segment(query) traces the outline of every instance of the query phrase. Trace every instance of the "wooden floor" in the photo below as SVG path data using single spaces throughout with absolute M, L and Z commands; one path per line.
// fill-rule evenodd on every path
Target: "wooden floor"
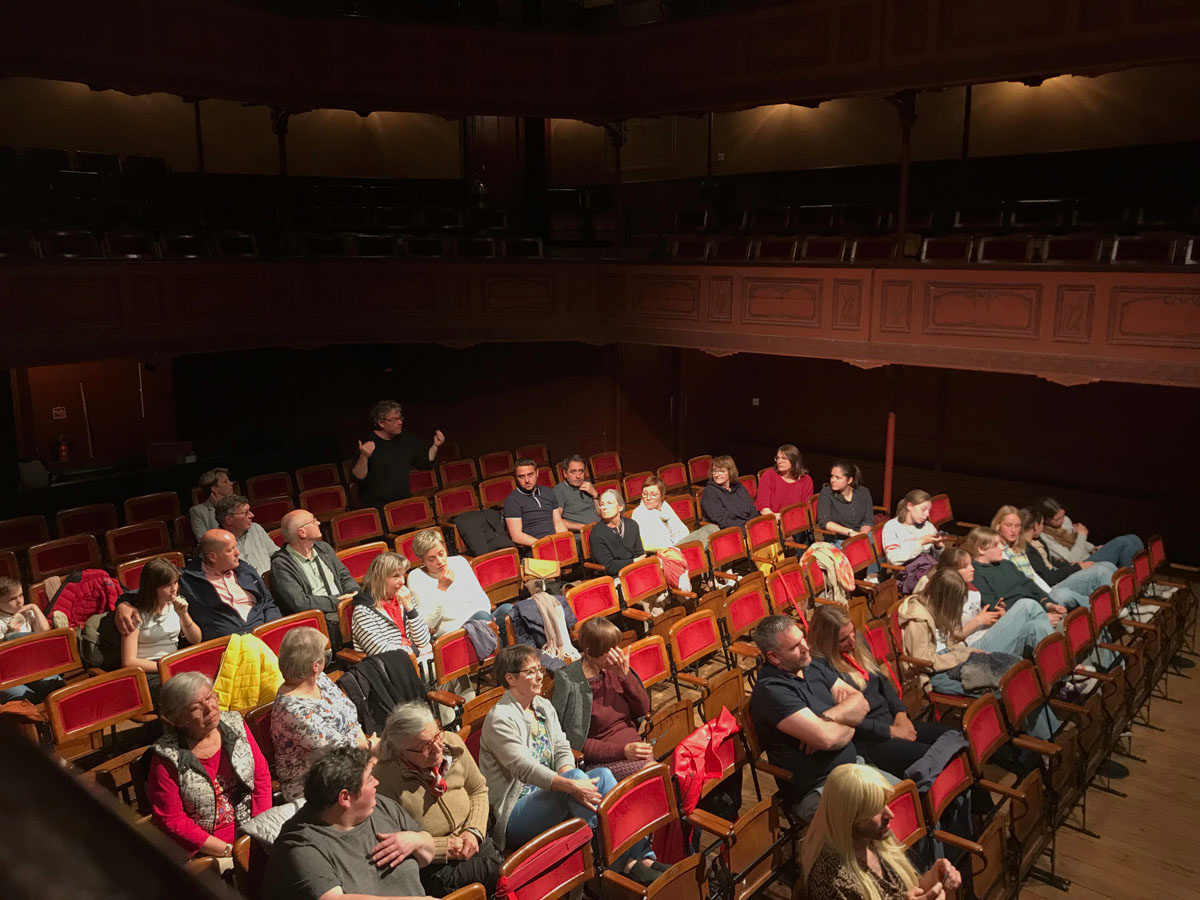
M 1177 900 L 1200 897 L 1200 667 L 1186 671 L 1190 679 L 1170 677 L 1170 696 L 1183 701 L 1179 704 L 1154 699 L 1151 709 L 1152 722 L 1166 730 L 1160 732 L 1134 725 L 1133 752 L 1147 760 L 1143 763 L 1116 757 L 1130 768 L 1130 776 L 1112 784 L 1129 796 L 1121 798 L 1092 789 L 1088 794 L 1088 828 L 1102 835 L 1098 840 L 1065 827 L 1058 831 L 1057 873 L 1073 882 L 1066 893 L 1039 881 L 1027 881 L 1020 894 L 1022 900 Z M 768 891 L 769 900 L 785 900 L 791 896 L 790 886 L 778 884 Z M 743 784 L 743 810 L 756 801 L 750 777 Z M 760 776 L 764 796 L 775 790 L 771 776 Z M 1078 807 L 1071 820 L 1079 822 Z M 1048 869 L 1048 857 L 1040 862 Z
M 1073 882 L 1066 893 L 1039 882 L 1028 882 L 1020 897 L 1041 900 L 1128 900 L 1200 898 L 1200 671 L 1200 667 L 1184 671 L 1191 679 L 1170 677 L 1169 693 L 1182 704 L 1152 701 L 1151 721 L 1166 730 L 1158 732 L 1134 725 L 1133 753 L 1148 760 L 1144 763 L 1121 759 L 1130 769 L 1130 776 L 1112 785 L 1129 796 L 1120 798 L 1094 790 L 1088 794 L 1088 827 L 1102 836 L 1095 839 L 1063 827 L 1058 833 L 1058 873 Z

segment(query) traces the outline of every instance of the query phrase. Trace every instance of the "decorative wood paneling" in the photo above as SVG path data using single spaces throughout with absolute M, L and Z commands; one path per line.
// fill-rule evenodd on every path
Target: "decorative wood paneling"
M 484 276 L 483 308 L 485 312 L 505 315 L 514 313 L 527 312 L 547 313 L 555 311 L 556 304 L 553 278 L 490 276 Z
M 700 277 L 688 277 L 648 276 L 635 276 L 634 283 L 635 300 L 633 313 L 656 318 L 698 321 L 699 313 Z
M 219 310 L 223 318 L 246 319 L 260 315 L 261 291 L 259 276 L 261 270 L 253 264 L 244 264 L 238 272 L 209 273 L 199 272 L 182 274 L 174 280 L 173 292 L 176 317 L 184 322 L 210 321 L 215 311 Z
M 711 298 L 709 320 L 716 323 L 729 323 L 732 319 L 732 307 L 733 279 L 729 277 L 712 277 L 710 281 L 710 294 Z
M 833 283 L 833 305 L 832 328 L 836 330 L 860 330 L 862 321 L 862 305 L 863 285 L 861 281 L 840 279 L 835 279 Z
M 432 278 L 427 275 L 402 275 L 373 271 L 345 274 L 340 278 L 341 292 L 345 308 L 354 310 L 354 314 L 369 318 L 391 318 L 397 315 L 428 315 L 433 312 L 433 293 Z
M 6 327 L 15 338 L 21 328 L 49 332 L 61 329 L 86 329 L 122 325 L 121 282 L 116 276 L 67 276 L 59 278 L 43 277 L 18 278 L 13 281 L 9 290 L 0 293 L 9 298 L 5 305 Z
M 470 289 L 468 277 L 464 273 L 453 271 L 439 273 L 435 283 L 438 288 L 441 301 L 439 309 L 447 314 L 457 316 L 467 316 L 470 311 Z
M 1200 348 L 1200 288 L 1160 288 L 1116 287 L 1112 292 L 1108 340 L 1114 344 Z
M 1041 290 L 1037 284 L 986 285 L 975 282 L 931 282 L 926 283 L 924 332 L 928 334 L 956 334 L 995 337 L 1036 337 L 1038 332 Z
M 626 311 L 625 295 L 626 285 L 626 278 L 620 274 L 601 274 L 600 279 L 601 290 L 600 305 L 601 316 L 604 320 L 610 322 L 620 321 L 624 318 Z
M 822 279 L 746 278 L 743 282 L 743 301 L 742 322 L 751 323 L 819 328 L 821 324 Z
M 1091 342 L 1093 316 L 1095 301 L 1095 292 L 1092 287 L 1079 285 L 1059 285 L 1056 299 L 1053 330 L 1053 339 L 1060 342 L 1087 343 Z
M 901 333 L 911 332 L 911 321 L 913 290 L 912 280 L 885 280 L 882 284 L 881 301 L 881 317 L 877 327 L 880 332 Z

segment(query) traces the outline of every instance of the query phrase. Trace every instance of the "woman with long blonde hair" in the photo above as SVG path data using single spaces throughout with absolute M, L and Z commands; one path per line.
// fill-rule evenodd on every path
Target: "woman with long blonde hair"
M 819 605 L 811 618 L 808 641 L 815 664 L 832 668 L 837 676 L 862 692 L 869 705 L 869 711 L 855 731 L 854 743 L 859 754 L 877 767 L 902 779 L 906 769 L 928 751 L 930 746 L 948 729 L 936 722 L 911 722 L 898 689 L 893 668 L 887 663 L 882 671 L 864 640 L 860 640 L 846 607 L 839 605 Z
M 865 765 L 846 764 L 836 768 L 826 780 L 819 807 L 804 840 L 801 857 L 809 900 L 938 900 L 955 897 L 961 882 L 961 874 L 944 858 L 939 858 L 925 874 L 919 876 L 888 826 L 893 815 L 888 805 L 892 789 L 877 771 Z
M 405 557 L 392 551 L 384 551 L 372 560 L 363 579 L 363 588 L 354 599 L 351 623 L 354 649 L 369 655 L 400 649 L 419 657 L 428 655 L 431 651 L 429 630 L 405 582 L 410 563 Z

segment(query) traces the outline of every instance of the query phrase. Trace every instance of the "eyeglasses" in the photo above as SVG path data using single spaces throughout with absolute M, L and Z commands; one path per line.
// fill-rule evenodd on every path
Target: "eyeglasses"
M 236 511 L 233 515 L 239 516 L 243 516 L 253 518 L 254 515 L 251 509 L 248 507 L 245 509 Z
M 320 521 L 316 518 L 314 518 L 298 526 L 298 529 L 307 527 L 311 525 L 318 525 L 319 527 Z
M 385 417 L 380 421 L 386 422 L 399 421 L 403 421 L 403 416 L 401 415 L 396 414 L 389 416 Z
M 414 748 L 410 748 L 405 752 L 413 753 L 419 755 L 424 755 L 436 746 L 440 746 L 444 741 L 444 730 L 439 728 L 434 737 L 430 740 Z
M 544 676 L 546 672 L 545 666 L 540 665 L 520 670 L 518 670 L 518 674 L 529 675 L 532 677 Z

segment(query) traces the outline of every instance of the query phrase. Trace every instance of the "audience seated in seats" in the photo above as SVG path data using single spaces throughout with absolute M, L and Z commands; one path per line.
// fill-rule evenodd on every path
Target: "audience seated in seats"
M 360 497 L 364 505 L 382 508 L 386 503 L 410 497 L 409 474 L 411 469 L 429 470 L 445 440 L 442 430 L 435 430 L 432 443 L 426 450 L 412 433 L 403 433 L 403 417 L 401 405 L 394 401 L 381 401 L 371 409 L 371 419 L 375 428 L 358 442 L 358 455 L 350 473 L 359 483 Z
M 305 804 L 284 826 L 272 849 L 264 877 L 263 900 L 331 900 L 335 897 L 425 897 L 420 870 L 434 860 L 434 839 L 400 803 L 386 796 L 377 796 L 377 780 L 372 772 L 376 761 L 368 750 L 347 746 L 331 749 L 315 761 L 305 781 Z
M 1036 508 L 1026 507 L 1019 510 L 1021 529 L 1021 539 L 1025 545 L 1025 552 L 1033 572 L 1039 581 L 1051 586 L 1051 598 L 1056 599 L 1069 609 L 1081 605 L 1090 606 L 1090 594 L 1099 586 L 1110 584 L 1117 568 L 1113 563 L 1084 561 L 1077 563 L 1067 563 L 1051 556 L 1042 539 L 1044 524 L 1042 513 Z M 1070 591 L 1075 596 L 1070 596 L 1056 591 Z
M 758 511 L 763 514 L 773 513 L 778 518 L 785 507 L 808 501 L 814 491 L 813 480 L 804 467 L 799 449 L 794 444 L 784 444 L 777 449 L 774 459 L 775 468 L 766 470 L 761 474 L 755 499 Z
M 579 817 L 596 829 L 598 801 L 617 784 L 609 769 L 601 767 L 586 772 L 576 767 L 572 751 L 551 702 L 540 696 L 545 672 L 536 649 L 528 644 L 517 644 L 499 650 L 493 668 L 495 680 L 507 690 L 486 716 L 480 742 L 480 768 L 486 778 L 490 803 L 495 814 L 497 843 L 514 849 L 570 817 Z M 639 842 L 615 867 L 636 879 L 653 880 L 648 843 Z
M 1037 574 L 1026 551 L 1026 539 L 1023 533 L 1020 512 L 1017 508 L 1007 505 L 1001 507 L 992 519 L 991 528 L 999 534 L 1002 540 L 1002 558 L 1011 563 L 1023 577 L 1036 586 L 1037 596 L 1044 596 L 1065 611 L 1088 602 L 1087 596 L 1067 586 L 1052 587 Z
M 442 897 L 470 883 L 483 883 L 490 897 L 494 890 L 503 856 L 487 831 L 489 812 L 487 783 L 461 737 L 444 731 L 424 702 L 411 702 L 398 705 L 388 717 L 378 754 L 381 758 L 375 769 L 380 795 L 397 801 L 433 838 L 434 852 L 432 862 L 420 872 L 424 888 L 431 896 Z
M 907 598 L 898 610 L 903 636 L 904 650 L 907 655 L 932 662 L 932 675 L 928 677 L 928 685 L 937 692 L 951 694 L 968 693 L 963 684 L 963 668 L 974 654 L 995 655 L 997 659 L 981 661 L 989 670 L 991 688 L 997 687 L 1004 670 L 1023 653 L 1031 653 L 1037 642 L 1051 632 L 1046 616 L 1029 604 L 1016 604 L 972 646 L 962 639 L 963 608 L 968 594 L 967 583 L 959 573 L 949 568 L 939 568 L 929 579 L 924 592 Z M 1047 709 L 1033 717 L 1028 729 L 1037 736 L 1047 739 L 1057 730 L 1058 723 Z M 1016 649 L 1021 640 L 1027 645 Z
M 709 537 L 720 528 L 711 522 L 690 532 L 669 502 L 665 502 L 666 485 L 658 475 L 650 475 L 644 480 L 641 497 L 641 504 L 632 511 L 632 519 L 638 524 L 643 547 L 648 552 L 654 552 L 698 540 L 707 548 Z
M 233 493 L 234 486 L 229 476 L 229 470 L 225 468 L 213 468 L 203 473 L 200 477 L 198 484 L 206 496 L 204 500 L 189 508 L 189 521 L 197 542 L 201 539 L 205 532 L 220 527 L 216 518 L 215 508 L 220 499 Z
M 835 462 L 831 467 L 829 483 L 822 486 L 818 501 L 817 526 L 841 536 L 833 542 L 839 547 L 843 539 L 856 533 L 869 533 L 874 523 L 874 514 L 872 498 L 868 489 L 861 484 L 861 473 L 857 465 L 844 460 Z
M 503 506 L 503 515 L 509 537 L 522 553 L 527 555 L 531 546 L 539 539 L 554 533 L 565 532 L 568 528 L 563 519 L 561 506 L 554 490 L 550 490 L 537 484 L 537 466 L 533 460 L 524 458 L 517 461 L 515 467 L 516 488 L 507 497 Z
M 215 512 L 219 528 L 225 529 L 235 536 L 240 557 L 254 567 L 260 575 L 270 570 L 273 554 L 279 549 L 264 528 L 253 521 L 254 516 L 247 497 L 236 494 L 231 494 L 220 499 L 216 505 Z
M 468 559 L 459 555 L 449 556 L 442 532 L 437 529 L 428 529 L 419 533 L 413 540 L 413 552 L 421 561 L 423 567 L 410 571 L 407 583 L 428 629 L 435 638 L 462 628 L 468 619 L 493 620 L 490 600 L 480 583 Z M 503 618 L 511 604 L 503 604 L 496 611 L 495 621 L 502 624 Z
M 955 900 L 963 881 L 957 869 L 946 858 L 940 858 L 920 877 L 888 826 L 893 816 L 888 804 L 891 792 L 889 783 L 868 766 L 845 764 L 836 768 L 829 776 L 818 808 L 802 845 L 801 858 L 808 900 Z
M 756 624 L 752 637 L 765 659 L 751 694 L 750 711 L 759 741 L 770 763 L 793 773 L 786 800 L 799 820 L 808 823 L 814 816 L 826 778 L 837 766 L 862 760 L 853 741 L 855 732 L 870 710 L 868 700 L 827 665 L 814 665 L 809 647 L 797 619 L 784 615 L 771 615 Z M 883 774 L 891 785 L 899 780 Z
M 904 575 L 900 580 L 899 588 L 902 594 L 910 594 L 916 583 L 936 565 L 938 555 L 943 549 L 943 537 L 928 519 L 932 504 L 930 495 L 922 490 L 911 490 L 897 504 L 896 516 L 884 524 L 882 536 L 884 550 L 889 564 L 906 567 Z
M 234 535 L 225 530 L 214 529 L 205 533 L 200 541 L 199 558 L 193 559 L 183 571 L 179 583 L 179 591 L 187 601 L 192 619 L 200 628 L 205 641 L 233 634 L 248 634 L 260 625 L 280 618 L 280 612 L 258 573 L 250 564 L 240 560 Z M 139 626 L 142 615 L 129 602 L 119 602 L 116 609 L 115 620 L 119 633 L 124 636 Z
M 702 517 L 707 521 L 717 525 L 719 529 L 735 526 L 744 527 L 747 521 L 760 514 L 744 485 L 740 483 L 737 466 L 731 456 L 723 455 L 712 458 L 709 480 L 705 486 L 701 502 Z
M 1130 566 L 1134 555 L 1144 547 L 1142 540 L 1135 534 L 1126 534 L 1118 536 L 1101 545 L 1094 545 L 1087 540 L 1089 533 L 1085 525 L 1071 521 L 1061 503 L 1048 497 L 1038 501 L 1036 507 L 1044 518 L 1045 528 L 1042 538 L 1051 555 L 1065 562 L 1071 563 L 1094 562 L 1109 562 L 1119 568 Z
M 370 656 L 399 649 L 421 658 L 431 655 L 431 641 L 428 628 L 405 583 L 405 578 L 409 565 L 406 558 L 394 552 L 384 551 L 372 560 L 363 579 L 363 587 L 353 601 L 351 624 L 354 649 Z
M 147 778 L 147 791 L 154 818 L 166 833 L 193 855 L 200 854 L 231 860 L 234 841 L 249 820 L 272 806 L 272 784 L 268 765 L 239 712 L 222 712 L 211 681 L 199 672 L 181 672 L 162 684 L 159 711 L 164 724 L 163 734 L 154 745 Z
M 643 740 L 638 729 L 639 721 L 650 713 L 650 700 L 639 677 L 630 667 L 628 654 L 618 646 L 622 633 L 611 621 L 597 616 L 580 625 L 578 641 L 582 656 L 558 672 L 555 677 L 553 703 L 564 732 L 572 748 L 583 753 L 585 768 L 604 765 L 618 781 L 636 772 L 654 759 L 653 747 Z
M 608 575 L 616 577 L 624 567 L 646 555 L 640 539 L 640 530 L 636 521 L 623 516 L 625 505 L 617 491 L 610 489 L 601 494 L 599 504 L 601 521 L 590 532 L 590 546 L 592 558 L 605 569 Z
M 853 740 L 856 751 L 871 764 L 902 779 L 907 768 L 923 756 L 929 748 L 948 728 L 935 722 L 911 721 L 890 672 L 881 671 L 869 649 L 859 640 L 847 608 L 840 605 L 820 605 L 815 610 L 810 621 L 808 640 L 813 658 L 812 667 L 821 666 L 830 669 L 830 679 L 840 678 L 864 694 L 870 709 L 856 728 Z
M 1050 600 L 1049 594 L 1027 576 L 1010 560 L 1005 558 L 1006 541 L 995 529 L 978 526 L 969 532 L 962 546 L 971 556 L 974 573 L 973 584 L 980 590 L 982 604 L 986 607 L 995 607 L 1002 600 L 1010 611 L 1015 610 L 1016 601 L 1023 598 L 1033 599 L 1046 612 L 1051 628 L 1057 626 L 1066 612 L 1065 607 Z
M 284 682 L 279 688 L 271 710 L 270 734 L 274 750 L 276 772 L 284 801 L 293 801 L 303 796 L 305 778 L 314 760 L 330 747 L 349 746 L 372 749 L 378 740 L 373 736 L 367 739 L 360 725 L 356 707 L 324 672 L 329 644 L 325 635 L 314 627 L 292 628 L 285 634 L 279 650 L 279 668 Z
M 340 635 L 337 617 L 337 605 L 340 597 L 356 594 L 359 589 L 357 582 L 329 544 L 321 540 L 320 521 L 307 510 L 297 509 L 285 514 L 280 525 L 285 546 L 274 551 L 271 558 L 272 594 L 285 615 L 316 609 L 324 614 L 328 631 L 337 646 L 350 637 Z
M 585 458 L 577 454 L 567 458 L 564 463 L 565 479 L 554 486 L 553 493 L 560 506 L 563 523 L 571 532 L 581 532 L 586 525 L 599 521 L 597 502 L 599 496 L 597 490 L 588 479 Z
M 0 576 L 0 640 L 9 640 L 49 630 L 51 625 L 41 610 L 34 604 L 25 602 L 24 593 L 20 582 L 10 577 Z M 34 704 L 41 703 L 48 694 L 64 685 L 63 676 L 55 676 L 0 690 L 0 703 L 18 700 L 25 700 Z
M 161 557 L 150 560 L 142 569 L 137 591 L 127 593 L 128 602 L 141 614 L 138 628 L 121 637 L 121 661 L 123 666 L 142 668 L 153 697 L 157 700 L 160 684 L 157 661 L 179 649 L 179 638 L 182 633 L 190 645 L 200 643 L 202 639 L 201 630 L 190 615 L 187 600 L 178 593 L 180 573 L 170 561 Z

